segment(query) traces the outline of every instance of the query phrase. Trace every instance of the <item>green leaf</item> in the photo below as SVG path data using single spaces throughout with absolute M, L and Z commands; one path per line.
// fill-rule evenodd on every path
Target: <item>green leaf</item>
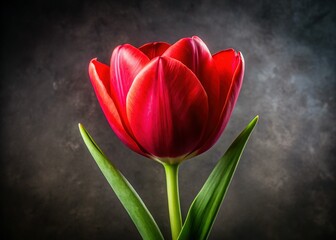
M 143 202 L 140 197 L 131 185 L 115 166 L 111 163 L 100 149 L 86 130 L 80 123 L 79 126 L 80 132 L 85 143 L 88 149 L 105 177 L 133 221 L 143 239 L 147 239 L 154 240 L 164 239 L 155 221 Z
M 178 240 L 187 240 L 191 239 L 196 240 L 200 240 L 207 239 L 212 228 L 213 224 L 226 193 L 234 173 L 238 163 L 249 137 L 258 120 L 258 116 L 256 116 L 241 133 L 232 144 L 217 164 L 191 205 L 186 219 L 179 236 Z

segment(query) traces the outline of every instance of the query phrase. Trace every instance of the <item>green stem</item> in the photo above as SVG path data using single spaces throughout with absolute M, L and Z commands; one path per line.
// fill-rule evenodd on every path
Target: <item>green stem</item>
M 164 168 L 165 168 L 167 187 L 168 202 L 170 221 L 171 228 L 172 240 L 176 240 L 178 237 L 182 227 L 182 219 L 181 214 L 179 197 L 178 180 L 178 171 L 179 165 L 177 164 L 173 165 L 169 164 L 163 164 Z

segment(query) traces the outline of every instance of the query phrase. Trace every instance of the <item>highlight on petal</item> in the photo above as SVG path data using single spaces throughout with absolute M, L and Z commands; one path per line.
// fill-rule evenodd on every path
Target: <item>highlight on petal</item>
M 127 115 L 134 134 L 138 142 L 152 155 L 161 159 L 168 158 L 180 157 L 192 151 L 198 143 L 201 137 L 207 121 L 208 111 L 208 98 L 204 89 L 192 71 L 178 61 L 167 57 L 157 57 L 150 62 L 137 76 L 129 92 L 127 99 Z
M 225 102 L 221 110 L 221 113 L 219 121 L 215 128 L 214 134 L 211 135 L 205 143 L 203 147 L 199 150 L 197 154 L 199 154 L 205 151 L 211 147 L 218 139 L 224 130 L 229 120 L 232 113 L 240 92 L 243 80 L 245 65 L 243 55 L 239 52 L 237 53 L 233 50 L 229 50 L 218 53 L 221 55 L 215 55 L 214 58 L 218 67 L 221 78 L 221 83 L 227 87 L 229 84 L 229 89 L 227 92 Z
M 122 141 L 125 144 L 130 148 L 139 154 L 146 155 L 146 153 L 140 149 L 138 145 L 129 135 L 125 130 L 122 124 L 120 116 L 112 99 L 110 95 L 110 88 L 109 84 L 110 80 L 110 68 L 106 65 L 100 62 L 95 58 L 90 61 L 89 68 L 89 76 L 98 100 L 101 107 L 110 125 L 116 134 Z
M 141 51 L 148 56 L 149 59 L 152 59 L 158 56 L 161 56 L 170 46 L 171 45 L 165 42 L 151 42 L 153 43 L 148 43 L 140 47 L 139 48 L 140 52 Z
M 111 66 L 110 70 L 111 82 L 111 93 L 114 100 L 119 105 L 116 107 L 120 108 L 120 112 L 125 112 L 126 98 L 129 90 L 136 76 L 144 67 L 149 61 L 148 57 L 142 52 L 138 49 L 133 46 L 128 44 L 124 44 L 119 46 L 113 51 L 111 59 Z

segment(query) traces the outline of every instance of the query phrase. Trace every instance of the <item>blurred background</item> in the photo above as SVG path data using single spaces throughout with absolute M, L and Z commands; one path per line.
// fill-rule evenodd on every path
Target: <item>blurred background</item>
M 80 122 L 85 126 L 106 154 L 124 174 L 139 193 L 168 239 L 170 234 L 163 168 L 155 162 L 135 154 L 120 142 L 110 128 L 98 104 L 88 77 L 87 69 L 89 61 L 95 57 L 108 64 L 113 49 L 119 44 L 128 43 L 137 46 L 153 41 L 175 42 L 181 38 L 196 35 L 202 38 L 212 53 L 228 48 L 234 48 L 244 53 L 246 69 L 243 87 L 231 120 L 217 144 L 207 152 L 182 164 L 180 170 L 180 193 L 183 215 L 185 216 L 190 204 L 219 158 L 238 134 L 255 115 L 260 115 L 260 120 L 247 146 L 209 239 L 333 239 L 336 235 L 336 158 L 335 96 L 336 90 L 335 70 L 336 60 L 335 1 L 301 0 L 276 1 L 272 0 L 250 1 L 246 0 L 140 1 L 9 1 L 1 5 L 1 143 L 0 181 L 1 220 L 0 239 L 140 239 L 136 229 L 99 170 L 83 143 L 76 125 Z

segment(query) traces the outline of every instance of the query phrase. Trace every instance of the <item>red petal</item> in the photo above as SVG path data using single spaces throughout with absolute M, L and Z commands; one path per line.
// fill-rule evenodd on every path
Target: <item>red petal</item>
M 232 84 L 233 76 L 238 64 L 239 64 L 240 58 L 239 54 L 233 49 L 228 49 L 217 53 L 213 56 L 214 62 L 215 60 L 217 70 L 220 77 L 220 82 L 221 96 L 220 100 L 221 106 L 224 106 L 226 100 L 228 95 L 227 95 L 231 85 Z
M 166 51 L 162 56 L 168 56 L 178 60 L 185 64 L 188 68 L 194 72 L 203 86 L 208 96 L 209 106 L 209 115 L 207 127 L 205 134 L 203 138 L 208 138 L 209 134 L 211 134 L 213 127 L 218 121 L 221 111 L 220 100 L 220 83 L 218 74 L 216 68 L 215 63 L 207 47 L 203 41 L 195 36 L 191 38 L 185 38 L 180 40 L 169 48 Z
M 215 65 L 211 55 L 207 47 L 203 41 L 195 36 L 191 38 L 185 38 L 180 40 L 167 49 L 163 55 L 176 59 L 180 61 L 185 65 L 192 71 L 193 71 L 203 85 L 209 96 L 211 95 L 218 96 L 218 92 L 219 80 L 217 74 Z
M 149 59 L 152 59 L 158 56 L 161 56 L 170 46 L 171 45 L 165 42 L 154 42 L 152 43 L 148 43 L 138 48 L 143 52 L 143 53 L 147 55 Z
M 144 67 L 149 61 L 148 57 L 138 49 L 129 44 L 125 44 L 117 47 L 112 53 L 110 69 L 111 79 L 111 93 L 113 98 L 117 105 L 117 108 L 123 116 L 125 112 L 126 102 L 126 98 L 129 90 L 136 76 Z
M 211 147 L 218 139 L 222 133 L 226 126 L 230 118 L 239 95 L 243 80 L 245 64 L 244 59 L 241 53 L 236 53 L 233 49 L 229 49 L 218 53 L 213 56 L 221 79 L 221 91 L 226 94 L 222 94 L 225 98 L 221 113 L 219 122 L 215 128 L 214 134 L 207 140 L 204 146 L 200 149 L 198 154 L 205 151 Z
M 159 57 L 152 60 L 146 67 L 136 78 L 129 92 L 127 99 L 127 115 L 134 134 L 138 142 L 152 155 L 161 158 L 173 158 L 182 157 L 192 151 L 198 143 L 202 135 L 203 130 L 206 125 L 208 112 L 208 101 L 206 92 L 194 74 L 186 67 L 178 61 L 167 57 Z M 169 160 L 172 163 L 178 160 Z
M 222 115 L 223 120 L 221 125 L 221 129 L 219 132 L 219 136 L 227 124 L 232 113 L 235 105 L 238 99 L 239 94 L 242 86 L 245 67 L 245 64 L 243 56 L 240 52 L 236 55 L 235 64 L 233 64 L 234 68 L 232 79 L 230 86 L 230 90 L 229 90 L 227 99 L 223 108 Z
M 89 74 L 92 84 L 101 107 L 110 125 L 116 134 L 122 141 L 125 144 L 133 150 L 143 155 L 147 154 L 141 150 L 138 145 L 129 135 L 125 130 L 121 122 L 121 120 L 115 105 L 110 95 L 110 88 L 109 84 L 110 76 L 110 68 L 106 65 L 97 61 L 96 59 L 92 59 L 89 65 Z

